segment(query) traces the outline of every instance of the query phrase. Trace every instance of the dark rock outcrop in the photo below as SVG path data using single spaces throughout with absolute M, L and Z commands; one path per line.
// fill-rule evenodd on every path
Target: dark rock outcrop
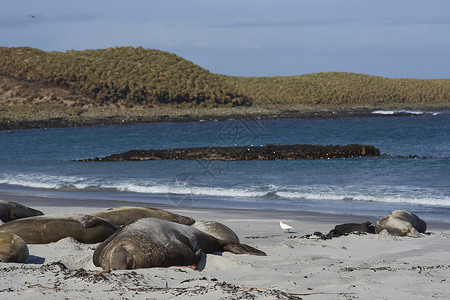
M 350 144 L 345 146 L 335 145 L 311 145 L 304 144 L 300 145 L 277 145 L 255 146 L 215 147 L 186 148 L 158 150 L 133 150 L 100 158 L 86 159 L 80 161 L 132 161 L 155 160 L 206 160 L 229 161 L 266 160 L 289 160 L 312 159 L 323 159 L 346 158 L 369 156 L 380 156 L 380 151 L 373 146 L 368 145 Z

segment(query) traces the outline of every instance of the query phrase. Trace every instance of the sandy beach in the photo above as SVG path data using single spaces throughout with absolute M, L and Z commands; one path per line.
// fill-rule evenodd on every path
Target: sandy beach
M 102 273 L 100 268 L 93 266 L 92 257 L 96 244 L 83 244 L 69 237 L 54 243 L 42 245 L 29 245 L 30 256 L 24 264 L 10 263 L 0 263 L 0 299 L 232 299 L 446 299 L 450 293 L 450 250 L 450 223 L 428 223 L 428 234 L 419 238 L 395 237 L 385 234 L 350 235 L 326 240 L 303 237 L 318 231 L 328 233 L 337 224 L 368 221 L 375 223 L 379 216 L 331 215 L 312 213 L 271 211 L 184 208 L 153 206 L 194 218 L 198 221 L 205 220 L 219 221 L 234 230 L 242 242 L 266 252 L 267 256 L 236 255 L 228 252 L 204 255 L 197 271 L 184 267 L 158 268 Z M 72 212 L 89 214 L 111 208 L 131 204 L 114 201 L 59 200 L 55 199 L 6 194 L 1 196 L 1 200 L 14 201 L 40 210 L 46 214 Z M 279 226 L 280 220 L 294 227 L 289 233 L 284 233 Z

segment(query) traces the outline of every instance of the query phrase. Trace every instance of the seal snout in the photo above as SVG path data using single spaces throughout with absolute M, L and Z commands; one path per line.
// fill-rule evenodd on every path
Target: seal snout
M 111 264 L 110 269 L 117 270 L 126 270 L 133 269 L 133 257 L 124 247 L 120 246 L 116 248 L 115 248 L 113 252 L 111 254 L 111 261 L 110 259 Z

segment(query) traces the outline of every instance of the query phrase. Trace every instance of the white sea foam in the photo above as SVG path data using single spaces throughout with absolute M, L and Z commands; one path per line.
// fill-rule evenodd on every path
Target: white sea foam
M 424 111 L 420 111 L 402 110 L 376 110 L 378 111 L 373 111 L 372 114 L 389 115 L 399 114 L 403 114 L 420 115 L 428 113 Z M 439 113 L 432 113 L 434 115 Z
M 265 195 L 265 192 L 257 191 L 253 191 L 245 189 L 232 189 L 216 187 L 190 186 L 181 186 L 169 184 L 170 185 L 154 185 L 148 186 L 132 184 L 128 184 L 124 183 L 126 184 L 110 185 L 106 188 L 115 188 L 120 191 L 129 192 L 143 193 L 154 194 L 177 194 L 181 195 L 186 194 L 191 194 L 201 196 L 226 197 L 261 197 Z
M 384 187 L 373 187 L 370 189 L 365 189 L 359 190 L 355 187 L 347 190 L 335 187 L 334 191 L 319 188 L 316 190 L 302 191 L 276 192 L 281 197 L 291 199 L 299 199 L 325 201 L 329 201 L 378 202 L 404 204 L 439 206 L 450 206 L 450 197 L 445 195 L 437 195 L 431 190 L 425 189 L 420 191 L 408 189 L 403 187 L 388 188 Z
M 407 114 L 412 115 L 429 115 L 436 116 L 445 113 L 444 111 L 438 112 L 424 111 L 404 110 L 375 110 L 377 111 L 373 111 L 372 114 L 385 115 Z
M 0 184 L 16 185 L 21 186 L 42 189 L 57 189 L 65 187 L 72 187 L 75 189 L 83 189 L 88 187 L 89 185 L 83 177 L 71 176 L 62 176 L 43 174 L 37 174 L 31 173 L 29 174 L 4 174 L 0 179 Z
M 106 192 L 129 192 L 143 194 L 191 195 L 207 197 L 231 198 L 235 201 L 255 201 L 255 198 L 263 198 L 259 201 L 275 203 L 286 201 L 294 205 L 297 201 L 315 201 L 376 202 L 438 206 L 450 206 L 450 196 L 443 194 L 438 194 L 433 189 L 396 186 L 328 186 L 324 185 L 312 186 L 287 187 L 271 185 L 265 186 L 237 187 L 229 188 L 186 183 L 180 184 L 172 182 L 166 183 L 119 181 L 106 182 L 93 178 L 85 178 L 73 176 L 57 176 L 34 174 L 20 174 L 0 177 L 0 184 L 13 185 L 39 189 L 69 191 Z

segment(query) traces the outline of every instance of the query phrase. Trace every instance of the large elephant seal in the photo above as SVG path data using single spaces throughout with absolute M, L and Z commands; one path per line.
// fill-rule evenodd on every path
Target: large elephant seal
M 105 220 L 91 215 L 75 214 L 56 214 L 52 215 L 48 215 L 25 218 L 16 220 L 0 225 L 0 231 L 9 232 L 13 233 L 21 237 L 27 244 L 44 244 L 54 242 L 67 237 L 72 237 L 82 243 L 97 243 L 105 240 L 116 231 L 116 227 Z
M 44 214 L 41 211 L 22 205 L 18 203 L 6 201 L 4 200 L 0 200 L 0 220 L 6 223 L 7 222 L 18 219 L 23 218 L 42 215 Z
M 6 232 L 0 232 L 0 262 L 11 262 L 22 263 L 26 261 L 29 255 L 29 251 L 27 245 L 22 238 L 12 233 Z
M 212 221 L 200 221 L 190 225 L 193 227 L 201 231 L 209 234 L 213 236 L 218 239 L 233 242 L 239 243 L 240 242 L 239 238 L 230 228 L 225 225 L 218 222 Z
M 96 266 L 101 267 L 105 270 L 110 270 L 115 269 L 119 270 L 158 267 L 181 266 L 197 265 L 200 261 L 201 253 L 211 253 L 215 251 L 227 251 L 239 254 L 266 255 L 265 253 L 250 246 L 218 239 L 193 227 L 155 218 L 144 218 L 121 228 L 104 242 L 98 246 L 93 255 L 93 261 Z
M 186 225 L 192 225 L 195 221 L 194 219 L 159 209 L 146 207 L 121 207 L 112 209 L 105 211 L 94 213 L 91 215 L 103 218 L 112 224 L 118 227 L 130 223 L 132 223 L 139 219 L 143 218 L 152 217 L 174 222 Z
M 426 222 L 421 219 L 416 215 L 408 211 L 402 210 L 395 210 L 390 213 L 376 222 L 375 231 L 377 234 L 386 229 L 389 234 L 397 236 L 410 236 L 417 237 L 421 235 L 418 233 L 425 233 L 427 227 Z

